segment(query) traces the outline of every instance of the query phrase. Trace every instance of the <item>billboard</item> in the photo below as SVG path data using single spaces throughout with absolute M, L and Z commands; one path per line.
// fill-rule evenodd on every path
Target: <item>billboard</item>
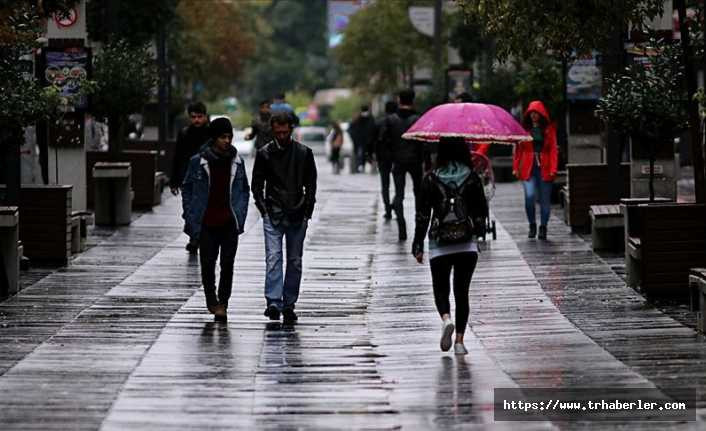
M 334 47 L 342 41 L 343 33 L 349 22 L 351 16 L 361 8 L 371 1 L 369 0 L 328 0 L 328 33 L 329 47 Z
M 51 48 L 45 50 L 45 67 L 43 73 L 46 84 L 52 84 L 58 87 L 62 97 L 70 98 L 79 94 L 80 82 L 88 77 L 89 58 L 89 54 L 86 48 L 78 47 L 72 48 L 57 49 Z M 76 108 L 82 109 L 86 107 L 87 103 L 86 97 L 83 97 L 77 101 Z
M 578 58 L 569 64 L 566 78 L 567 92 L 567 98 L 570 100 L 598 100 L 601 96 L 601 84 L 602 82 L 601 71 L 596 61 L 596 52 L 592 55 Z

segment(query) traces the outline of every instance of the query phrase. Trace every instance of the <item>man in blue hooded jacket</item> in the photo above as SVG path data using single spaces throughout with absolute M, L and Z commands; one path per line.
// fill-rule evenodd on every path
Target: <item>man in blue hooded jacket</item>
M 227 317 L 227 305 L 231 294 L 234 262 L 238 244 L 238 235 L 243 233 L 247 213 L 250 190 L 243 161 L 231 143 L 233 135 L 231 122 L 225 118 L 219 118 L 210 123 L 210 139 L 195 156 L 190 159 L 182 188 L 183 216 L 185 220 L 185 232 L 191 237 L 199 240 L 199 249 L 202 281 L 208 309 L 219 320 L 224 321 Z M 215 266 L 220 251 L 220 277 L 217 293 L 215 282 Z

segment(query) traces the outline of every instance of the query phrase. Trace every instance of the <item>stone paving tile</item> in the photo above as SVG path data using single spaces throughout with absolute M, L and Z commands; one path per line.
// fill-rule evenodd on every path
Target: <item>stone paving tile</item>
M 185 253 L 177 199 L 168 199 L 152 213 L 136 218 L 132 226 L 103 238 L 68 267 L 51 274 L 0 306 L 7 327 L 3 327 L 0 385 L 0 427 L 4 429 L 335 429 L 597 429 L 593 423 L 497 422 L 493 420 L 493 388 L 594 386 L 601 385 L 659 387 L 678 373 L 680 384 L 691 380 L 704 387 L 699 372 L 701 354 L 686 328 L 643 303 L 581 239 L 557 228 L 552 244 L 536 245 L 523 240 L 524 221 L 517 186 L 501 185 L 491 206 L 498 220 L 498 240 L 486 243 L 472 286 L 470 330 L 465 331 L 469 357 L 455 357 L 438 351 L 439 319 L 434 308 L 428 264 L 416 265 L 409 252 L 410 243 L 397 243 L 394 222 L 384 222 L 377 198 L 378 178 L 367 175 L 332 176 L 321 165 L 320 198 L 305 247 L 303 288 L 298 308 L 300 323 L 290 328 L 266 320 L 263 315 L 264 254 L 261 222 L 252 208 L 236 259 L 236 275 L 227 324 L 215 324 L 205 310 L 197 260 Z M 699 429 L 702 423 L 601 423 L 598 429 Z M 42 311 L 26 318 L 26 306 L 33 305 Z M 410 222 L 413 202 L 409 191 L 406 206 Z

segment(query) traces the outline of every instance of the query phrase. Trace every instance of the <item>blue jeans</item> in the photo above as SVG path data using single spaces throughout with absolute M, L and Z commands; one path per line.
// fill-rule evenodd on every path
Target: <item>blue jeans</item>
M 539 199 L 541 214 L 541 225 L 546 226 L 550 218 L 551 202 L 552 182 L 542 181 L 540 168 L 535 163 L 532 170 L 532 174 L 529 180 L 523 182 L 525 201 L 525 208 L 528 220 L 530 224 L 536 224 L 535 207 L 535 201 Z
M 267 301 L 267 305 L 274 305 L 280 310 L 288 307 L 293 309 L 298 298 L 302 274 L 302 265 L 303 247 L 307 226 L 307 221 L 298 226 L 274 226 L 266 215 L 263 220 L 265 242 L 266 262 L 265 296 Z M 283 238 L 286 238 L 286 250 L 287 258 L 286 273 L 283 278 Z

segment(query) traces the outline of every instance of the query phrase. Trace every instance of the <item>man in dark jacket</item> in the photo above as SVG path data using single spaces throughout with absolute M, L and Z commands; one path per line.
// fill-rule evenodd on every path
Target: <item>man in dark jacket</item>
M 246 139 L 255 139 L 254 146 L 256 150 L 258 150 L 271 141 L 272 137 L 270 125 L 269 121 L 271 116 L 270 107 L 270 100 L 264 100 L 260 102 L 258 116 L 253 121 L 251 127 L 251 132 Z
M 359 114 L 351 123 L 348 130 L 352 140 L 354 148 L 355 166 L 355 173 L 364 172 L 367 154 L 368 156 L 372 149 L 376 131 L 375 120 L 370 114 L 368 106 L 363 105 Z
M 379 122 L 377 126 L 378 134 L 375 144 L 375 155 L 381 180 L 381 190 L 385 211 L 384 217 L 387 220 L 391 219 L 391 215 L 392 209 L 390 199 L 390 177 L 392 169 L 393 151 L 393 146 L 397 145 L 389 134 L 385 134 L 387 121 L 392 122 L 396 121 L 397 103 L 393 101 L 388 101 L 385 105 L 385 115 Z
M 418 212 L 417 198 L 423 175 L 423 167 L 425 156 L 423 144 L 418 141 L 406 140 L 402 139 L 402 134 L 406 132 L 419 117 L 413 106 L 415 94 L 412 90 L 402 90 L 398 96 L 398 110 L 396 114 L 389 115 L 381 131 L 382 137 L 392 143 L 392 154 L 393 166 L 392 171 L 395 189 L 395 194 L 392 205 L 398 224 L 398 237 L 400 241 L 405 241 L 407 237 L 406 222 L 404 216 L 404 209 L 403 204 L 407 172 L 411 175 L 415 200 L 415 208 Z
M 202 102 L 195 102 L 188 105 L 187 109 L 189 117 L 190 124 L 179 131 L 177 138 L 169 186 L 173 195 L 178 195 L 182 185 L 190 158 L 199 153 L 200 148 L 209 140 L 208 127 L 208 119 L 206 107 Z M 196 253 L 198 250 L 198 243 L 192 236 L 186 245 L 186 249 L 191 253 Z
M 211 140 L 201 149 L 200 153 L 191 158 L 183 184 L 183 216 L 186 222 L 185 231 L 189 236 L 198 240 L 200 249 L 201 276 L 208 309 L 219 320 L 225 320 L 227 307 L 232 287 L 234 259 L 237 251 L 238 235 L 243 232 L 246 219 L 250 192 L 244 163 L 231 143 L 233 134 L 231 122 L 225 118 L 218 118 L 212 122 L 209 128 Z M 220 253 L 220 277 L 217 293 L 215 282 L 215 264 Z
M 252 189 L 255 203 L 263 218 L 266 258 L 265 298 L 268 304 L 264 314 L 272 320 L 278 320 L 281 312 L 286 324 L 296 323 L 297 317 L 293 309 L 298 298 L 302 274 L 303 245 L 309 220 L 313 213 L 315 202 L 317 172 L 312 151 L 307 147 L 291 139 L 293 117 L 286 112 L 273 113 L 271 120 L 273 140 L 257 151 L 253 169 Z M 282 239 L 286 237 L 286 273 L 283 278 L 283 260 Z

